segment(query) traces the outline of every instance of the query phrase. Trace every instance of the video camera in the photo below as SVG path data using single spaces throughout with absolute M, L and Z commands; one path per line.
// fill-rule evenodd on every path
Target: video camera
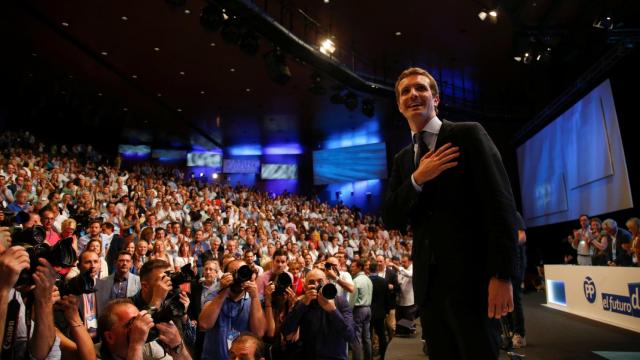
M 195 277 L 191 268 L 191 264 L 187 264 L 182 266 L 179 272 L 172 273 L 168 271 L 164 273 L 170 278 L 172 284 L 172 288 L 167 295 L 166 299 L 162 303 L 160 307 L 156 309 L 150 309 L 149 312 L 153 319 L 154 323 L 169 322 L 175 318 L 182 317 L 186 312 L 184 305 L 180 300 L 179 296 L 181 292 L 180 285 L 193 282 Z M 149 332 L 146 342 L 150 342 L 156 340 L 159 335 L 158 329 L 152 328 Z

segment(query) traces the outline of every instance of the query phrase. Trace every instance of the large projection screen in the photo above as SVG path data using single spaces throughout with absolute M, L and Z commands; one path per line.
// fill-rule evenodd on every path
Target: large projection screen
M 313 153 L 314 185 L 351 182 L 363 180 L 382 179 L 387 178 L 386 148 L 386 144 L 384 142 L 371 144 L 315 151 Z
M 523 210 L 523 216 L 529 227 L 556 223 L 577 219 L 579 215 L 585 213 L 591 216 L 633 207 L 632 198 L 624 153 L 613 96 L 609 80 L 606 80 L 551 123 L 518 148 L 517 153 Z

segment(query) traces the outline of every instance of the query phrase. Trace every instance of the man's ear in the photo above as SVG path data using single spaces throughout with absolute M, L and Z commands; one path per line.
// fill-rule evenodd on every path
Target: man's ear
M 439 95 L 436 95 L 435 97 L 434 95 L 433 102 L 436 107 L 438 106 L 440 102 L 440 98 Z
M 112 345 L 115 343 L 116 337 L 111 331 L 105 331 L 104 334 L 104 338 L 107 343 L 111 345 Z

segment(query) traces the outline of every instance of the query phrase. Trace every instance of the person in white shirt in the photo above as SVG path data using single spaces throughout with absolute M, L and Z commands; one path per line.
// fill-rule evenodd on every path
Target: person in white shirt
M 396 317 L 396 321 L 403 319 L 413 321 L 416 316 L 416 306 L 414 302 L 413 277 L 413 265 L 409 255 L 403 255 L 401 259 L 401 266 L 392 263 L 390 264 L 396 271 L 398 275 L 398 281 L 400 288 L 397 300 Z

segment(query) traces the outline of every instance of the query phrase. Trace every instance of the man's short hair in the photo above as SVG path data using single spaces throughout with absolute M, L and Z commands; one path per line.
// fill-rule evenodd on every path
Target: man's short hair
M 82 252 L 78 258 L 79 261 L 78 266 L 83 260 L 85 255 L 88 254 L 95 254 L 97 257 L 98 255 L 95 251 L 86 249 Z
M 242 332 L 237 338 L 233 340 L 232 345 L 238 343 L 243 344 L 253 342 L 255 343 L 255 351 L 252 357 L 256 360 L 258 360 L 265 357 L 265 347 L 263 342 L 256 336 L 252 333 L 248 332 Z
M 141 281 L 146 280 L 151 272 L 157 269 L 165 269 L 171 266 L 169 264 L 167 261 L 160 259 L 153 259 L 144 263 L 140 270 L 139 275 Z
M 591 222 L 595 222 L 600 225 L 602 225 L 602 220 L 597 217 L 593 217 L 589 219 L 590 224 Z
M 275 259 L 276 257 L 283 256 L 288 257 L 288 255 L 286 251 L 282 248 L 280 248 L 275 251 L 272 257 L 272 259 Z
M 114 230 L 114 225 L 110 222 L 105 222 L 101 225 L 103 226 L 107 228 L 107 229 Z
M 369 271 L 372 273 L 376 273 L 379 271 L 377 270 L 378 264 L 376 260 L 371 260 L 370 263 L 369 267 Z
M 396 99 L 399 99 L 399 91 L 398 87 L 400 82 L 404 79 L 410 76 L 417 75 L 421 75 L 427 77 L 429 80 L 429 87 L 434 97 L 439 95 L 439 92 L 436 80 L 430 73 L 425 70 L 421 68 L 416 67 L 412 67 L 403 71 L 399 76 L 395 84 Z
M 110 300 L 100 312 L 98 319 L 98 327 L 97 332 L 100 339 L 102 343 L 102 346 L 106 346 L 106 341 L 104 337 L 104 333 L 111 330 L 118 319 L 113 313 L 116 308 L 128 304 L 135 306 L 130 298 L 118 298 L 116 299 Z
M 614 220 L 609 218 L 609 219 L 604 220 L 602 224 L 603 228 L 608 228 L 613 230 L 617 230 L 617 222 Z
M 132 257 L 131 253 L 126 250 L 122 250 L 118 252 L 117 258 L 119 258 L 120 256 L 129 255 L 127 256 Z

